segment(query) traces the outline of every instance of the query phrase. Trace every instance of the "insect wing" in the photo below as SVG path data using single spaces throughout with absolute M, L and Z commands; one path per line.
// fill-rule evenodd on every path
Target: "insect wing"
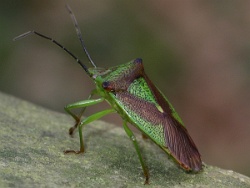
M 202 163 L 200 155 L 198 150 L 192 139 L 183 124 L 180 118 L 176 112 L 173 107 L 159 90 L 155 86 L 147 76 L 145 73 L 144 77 L 157 101 L 160 105 L 163 110 L 164 122 L 163 120 L 164 134 L 167 148 L 162 147 L 165 150 L 169 150 L 171 154 L 183 168 L 187 170 L 198 171 L 202 170 Z
M 140 77 L 134 79 L 127 89 L 116 92 L 113 96 L 118 105 L 120 106 L 129 118 L 127 118 L 129 122 L 137 127 L 149 137 L 158 145 L 165 151 L 173 157 L 180 165 L 183 169 L 190 171 L 197 171 L 201 170 L 202 166 L 200 155 L 194 143 L 188 133 L 182 122 L 172 106 L 157 88 L 153 84 L 144 72 Z

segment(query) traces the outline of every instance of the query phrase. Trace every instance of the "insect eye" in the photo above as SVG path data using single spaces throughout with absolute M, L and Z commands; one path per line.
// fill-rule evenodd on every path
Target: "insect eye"
M 110 84 L 109 83 L 108 81 L 104 81 L 102 84 L 103 88 L 106 89 L 108 88 Z
M 114 94 L 114 90 L 115 91 L 110 82 L 106 81 L 105 80 L 102 84 L 102 87 L 107 91 L 113 92 Z
M 110 82 L 106 81 L 105 80 L 102 84 L 102 86 L 105 90 L 113 92 L 112 91 L 114 90 Z

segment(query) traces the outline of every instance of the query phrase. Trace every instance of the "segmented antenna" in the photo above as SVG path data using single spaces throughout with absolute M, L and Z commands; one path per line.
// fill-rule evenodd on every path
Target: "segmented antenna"
M 49 37 L 35 31 L 29 31 L 27 32 L 22 34 L 18 36 L 13 39 L 15 41 L 26 37 L 33 34 L 37 35 L 52 42 L 61 48 L 76 60 L 77 63 L 81 65 L 81 67 L 85 70 L 87 74 L 91 77 L 91 75 L 88 70 L 88 69 L 78 58 L 62 45 L 55 40 Z
M 66 7 L 72 19 L 74 26 L 76 30 L 77 35 L 81 43 L 81 45 L 87 57 L 92 65 L 96 68 L 96 66 L 93 61 L 87 50 L 83 40 L 80 28 L 74 14 L 73 13 L 69 5 L 66 5 Z

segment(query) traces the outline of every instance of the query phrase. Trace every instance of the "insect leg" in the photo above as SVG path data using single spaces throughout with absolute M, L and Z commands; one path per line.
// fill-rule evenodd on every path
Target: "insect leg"
M 144 175 L 146 179 L 145 178 L 145 183 L 143 184 L 149 184 L 149 172 L 147 167 L 146 164 L 145 164 L 139 148 L 138 144 L 136 140 L 136 138 L 131 130 L 127 125 L 127 122 L 125 121 L 123 121 L 123 126 L 125 131 L 133 143 L 139 158 L 143 171 Z
M 72 126 L 69 130 L 69 135 L 73 136 L 71 135 L 73 135 L 75 130 L 78 126 L 80 124 L 80 120 L 82 116 L 86 109 L 86 106 L 82 108 L 82 109 L 78 115 L 78 116 L 71 111 L 72 108 L 72 106 L 74 104 L 72 104 L 65 106 L 65 111 L 69 114 L 74 118 L 76 122 L 74 126 Z M 89 96 L 87 100 L 89 100 L 94 96 L 92 95 L 96 94 L 96 90 L 93 90 Z M 68 108 L 68 106 L 70 106 L 71 108 Z M 79 108 L 77 105 L 76 108 Z
M 64 153 L 73 153 L 77 154 L 85 152 L 84 151 L 84 146 L 83 141 L 82 130 L 83 126 L 102 117 L 109 114 L 116 112 L 114 109 L 107 109 L 102 111 L 101 111 L 90 116 L 85 118 L 85 119 L 82 120 L 78 127 L 80 142 L 80 149 L 79 151 L 69 150 L 64 151 Z

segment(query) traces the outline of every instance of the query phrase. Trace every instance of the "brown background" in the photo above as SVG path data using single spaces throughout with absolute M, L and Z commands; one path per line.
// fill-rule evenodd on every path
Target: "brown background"
M 77 38 L 70 18 L 65 8 L 65 3 L 69 4 L 73 10 L 81 27 L 86 44 L 91 55 L 96 64 L 101 67 L 108 67 L 118 65 L 139 57 L 143 58 L 146 71 L 155 84 L 165 93 L 180 115 L 197 145 L 205 162 L 209 164 L 236 171 L 250 176 L 249 164 L 250 154 L 250 107 L 249 102 L 250 70 L 250 1 L 246 0 L 236 1 L 227 0 L 215 1 L 192 0 L 186 1 L 117 1 L 113 0 L 105 1 L 19 1 L 11 1 L 0 2 L 0 90 L 54 110 L 61 111 L 66 104 L 85 99 L 94 85 L 81 68 L 64 52 L 46 41 L 33 36 L 16 42 L 11 41 L 13 37 L 29 30 L 36 30 L 54 38 L 59 41 L 88 65 Z M 117 124 L 121 124 L 120 118 L 115 115 L 105 118 L 108 121 Z M 91 114 L 101 108 L 96 106 L 91 108 L 86 114 Z M 68 127 L 62 127 L 66 133 Z

